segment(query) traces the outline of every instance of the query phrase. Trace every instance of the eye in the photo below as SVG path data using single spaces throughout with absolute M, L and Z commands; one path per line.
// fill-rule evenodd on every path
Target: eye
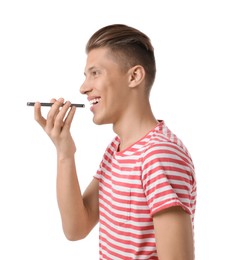
M 91 73 L 92 76 L 95 77 L 99 75 L 99 71 L 97 70 L 93 70 Z

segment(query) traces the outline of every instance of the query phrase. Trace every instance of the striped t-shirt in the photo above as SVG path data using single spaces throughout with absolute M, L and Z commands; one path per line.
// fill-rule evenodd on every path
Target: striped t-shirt
M 95 176 L 99 181 L 99 200 L 100 218 L 99 222 L 100 240 L 100 260 L 124 260 L 139 259 L 148 260 L 157 259 L 156 240 L 154 233 L 153 219 L 152 218 L 154 214 L 166 208 L 174 206 L 180 206 L 190 215 L 193 222 L 194 218 L 196 199 L 196 186 L 194 168 L 190 155 L 186 148 L 178 137 L 170 131 L 163 121 L 160 121 L 154 129 L 153 129 L 145 136 L 128 148 L 122 151 L 118 152 L 118 148 L 120 143 L 120 139 L 117 135 L 107 148 L 103 157 L 100 167 Z

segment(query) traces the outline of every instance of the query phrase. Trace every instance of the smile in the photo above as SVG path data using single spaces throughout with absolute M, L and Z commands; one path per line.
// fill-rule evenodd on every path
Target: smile
M 91 100 L 90 101 L 90 105 L 95 105 L 99 103 L 101 99 L 102 98 L 95 98 Z

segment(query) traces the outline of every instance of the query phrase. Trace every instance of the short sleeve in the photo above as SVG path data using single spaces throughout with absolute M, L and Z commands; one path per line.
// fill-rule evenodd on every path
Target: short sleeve
M 189 165 L 189 158 L 185 158 L 189 155 L 181 151 L 179 147 L 164 144 L 162 145 L 154 145 L 145 152 L 142 165 L 142 182 L 144 191 L 150 210 L 151 216 L 164 209 L 174 206 L 181 206 L 188 214 L 192 215 L 192 197 L 193 175 L 192 165 Z

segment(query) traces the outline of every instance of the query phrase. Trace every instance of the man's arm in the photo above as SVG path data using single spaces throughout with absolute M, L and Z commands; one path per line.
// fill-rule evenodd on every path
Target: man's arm
M 65 160 L 67 161 L 58 162 L 57 187 L 57 197 L 59 208 L 61 215 L 63 229 L 64 233 L 69 240 L 79 240 L 84 238 L 93 228 L 97 224 L 99 217 L 99 205 L 98 198 L 99 182 L 94 178 L 85 191 L 83 195 L 81 193 L 78 180 L 75 169 L 74 162 L 73 160 Z
M 35 103 L 35 119 L 41 126 L 55 145 L 57 153 L 57 199 L 62 221 L 63 229 L 66 236 L 69 240 L 76 240 L 84 238 L 88 234 L 98 221 L 99 217 L 98 202 L 98 194 L 99 186 L 98 181 L 94 179 L 87 188 L 83 195 L 82 195 L 79 184 L 78 178 L 76 173 L 75 158 L 76 147 L 70 132 L 70 129 L 75 112 L 75 107 L 70 107 L 71 103 L 67 102 L 63 105 L 65 99 L 53 100 L 50 101 L 54 103 L 49 112 L 46 120 L 41 113 L 41 107 L 39 103 Z
M 154 225 L 155 231 L 155 235 L 157 247 L 158 257 L 161 260 L 194 260 L 194 249 L 193 232 L 191 219 L 190 215 L 185 212 L 181 207 L 177 206 L 178 207 L 173 207 L 163 210 L 160 212 L 155 214 L 153 218 Z

